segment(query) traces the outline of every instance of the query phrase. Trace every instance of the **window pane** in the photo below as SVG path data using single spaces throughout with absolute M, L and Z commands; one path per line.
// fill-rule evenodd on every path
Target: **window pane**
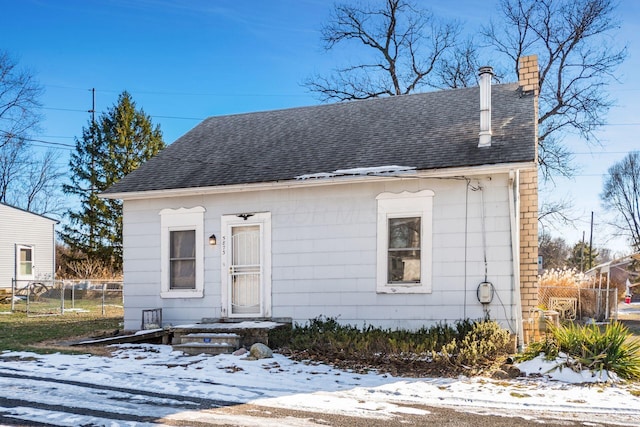
M 32 275 L 32 250 L 29 248 L 20 248 L 19 252 L 20 260 L 19 266 L 20 270 L 20 275 L 24 276 L 28 276 Z
M 172 260 L 170 263 L 170 279 L 171 289 L 195 289 L 195 260 Z
M 388 226 L 389 230 L 389 249 L 395 249 L 420 248 L 421 217 L 414 217 L 412 218 L 390 218 Z
M 195 254 L 195 230 L 187 230 L 183 231 L 170 231 L 170 289 L 195 289 L 195 269 L 196 265 Z
M 25 248 L 21 248 L 20 251 L 20 261 L 24 262 L 27 261 L 31 261 L 32 259 L 32 254 L 31 249 Z
M 188 230 L 184 231 L 171 231 L 170 254 L 170 258 L 174 259 L 177 258 L 195 258 L 195 230 Z
M 28 276 L 32 275 L 32 264 L 30 263 L 20 263 L 20 274 L 23 276 Z
M 389 238 L 388 261 L 388 283 L 419 283 L 421 279 L 421 217 L 410 217 L 408 218 L 392 218 L 388 219 Z
M 389 251 L 388 264 L 388 283 L 399 282 L 420 282 L 421 274 L 420 250 L 397 250 L 395 251 Z

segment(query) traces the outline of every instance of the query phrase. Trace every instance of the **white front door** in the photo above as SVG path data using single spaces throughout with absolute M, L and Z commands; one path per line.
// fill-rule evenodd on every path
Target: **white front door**
M 222 313 L 223 317 L 266 317 L 270 316 L 270 214 L 266 213 L 257 213 L 250 216 L 226 215 L 222 217 L 222 240 L 221 244 L 222 266 Z
M 21 281 L 26 281 L 34 279 L 34 258 L 33 260 L 34 251 L 32 246 L 22 245 L 16 245 L 16 280 Z M 18 286 L 23 286 L 27 284 L 21 283 L 19 281 Z

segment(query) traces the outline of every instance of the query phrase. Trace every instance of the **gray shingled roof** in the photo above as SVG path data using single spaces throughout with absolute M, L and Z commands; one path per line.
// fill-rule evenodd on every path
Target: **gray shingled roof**
M 492 85 L 492 122 L 493 138 L 491 147 L 478 148 L 479 116 L 479 91 L 477 87 L 298 108 L 208 118 L 166 148 L 139 168 L 105 191 L 106 194 L 292 180 L 301 175 L 345 169 L 393 165 L 410 166 L 420 170 L 535 161 L 534 96 L 523 95 L 516 84 Z

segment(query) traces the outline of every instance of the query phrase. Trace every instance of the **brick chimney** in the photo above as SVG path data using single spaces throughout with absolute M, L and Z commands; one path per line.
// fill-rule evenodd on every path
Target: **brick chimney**
M 518 61 L 518 67 L 519 85 L 524 93 L 532 93 L 537 96 L 539 93 L 539 70 L 537 58 L 537 55 L 521 56 Z
M 491 66 L 484 66 L 479 69 L 480 83 L 479 81 L 480 103 L 480 127 L 478 147 L 490 147 L 492 134 L 491 125 L 491 88 L 492 78 L 494 74 Z

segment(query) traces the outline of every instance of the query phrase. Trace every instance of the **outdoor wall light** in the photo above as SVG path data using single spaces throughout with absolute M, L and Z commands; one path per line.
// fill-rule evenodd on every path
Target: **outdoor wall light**
M 217 244 L 217 240 L 215 234 L 212 234 L 209 238 L 209 243 L 211 246 L 215 246 Z

